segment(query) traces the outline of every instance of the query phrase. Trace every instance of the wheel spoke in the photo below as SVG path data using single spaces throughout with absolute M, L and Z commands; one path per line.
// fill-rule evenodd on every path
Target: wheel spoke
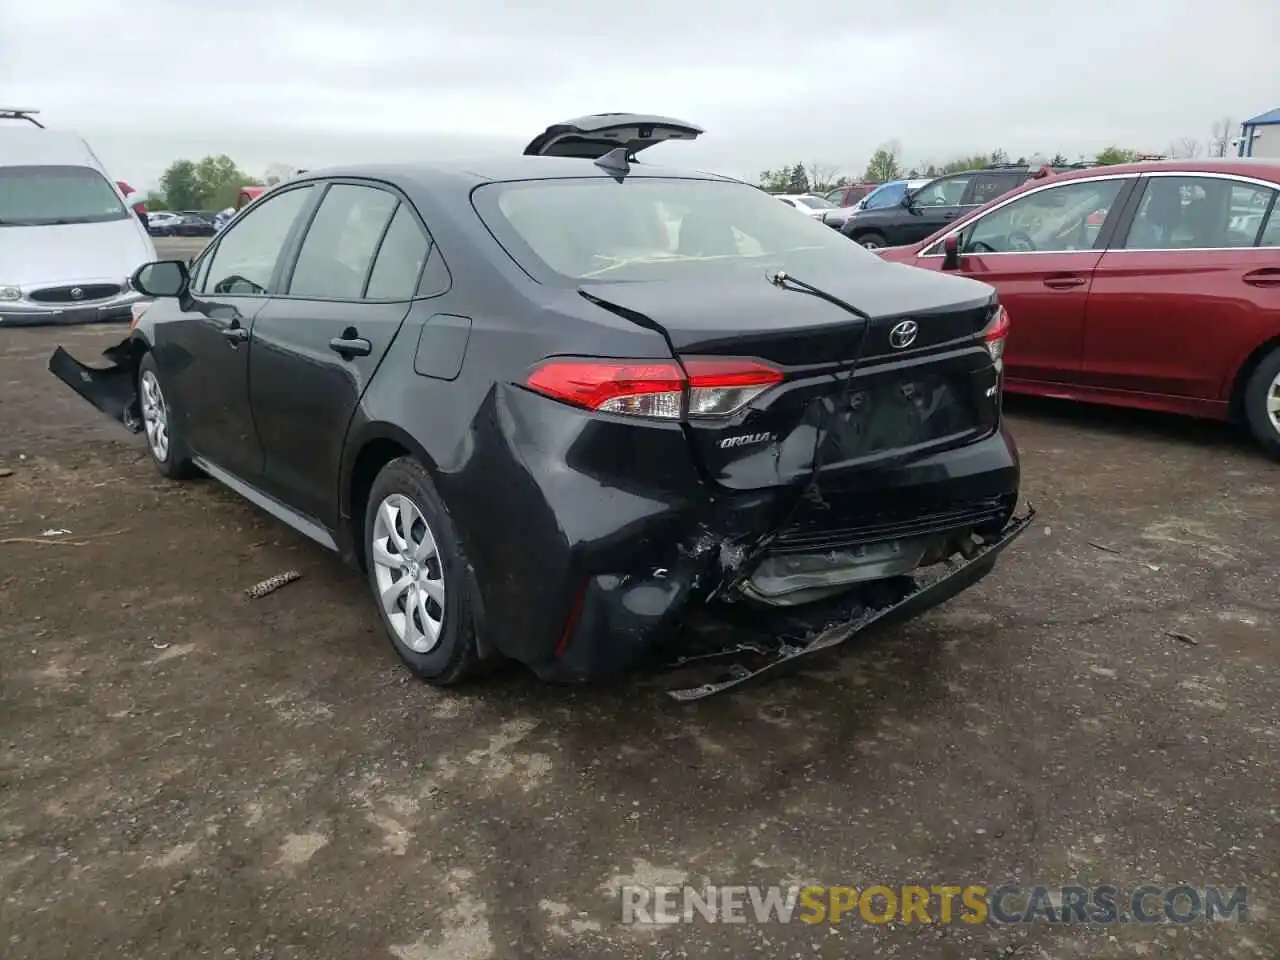
M 388 549 L 388 537 L 381 537 L 373 540 L 373 559 L 376 565 L 393 569 L 400 569 L 403 564 L 403 557 L 392 553 Z
M 421 562 L 437 557 L 438 549 L 430 528 L 424 521 L 422 538 L 413 547 L 415 559 Z
M 415 596 L 417 609 L 426 638 L 433 642 L 438 638 L 442 625 L 441 621 L 434 618 L 428 611 L 429 596 L 425 590 L 419 590 Z
M 443 610 L 445 595 L 445 586 L 442 579 L 424 579 L 419 581 L 419 585 L 424 596 L 434 600 L 437 605 Z
M 397 601 L 413 584 L 413 579 L 407 576 L 403 576 L 395 580 L 381 590 L 381 600 L 384 610 L 389 616 L 400 612 L 397 606 Z M 406 610 L 408 606 L 406 602 Z
M 1280 384 L 1272 389 L 1267 398 L 1266 407 L 1269 414 L 1280 414 Z
M 420 608 L 420 594 L 415 585 L 411 585 L 405 594 L 404 615 L 405 619 L 404 642 L 412 649 L 422 652 L 425 645 L 423 641 L 425 637 L 423 630 L 418 626 L 414 612 Z
M 389 539 L 395 546 L 398 552 L 403 553 L 407 552 L 407 544 L 396 525 L 400 515 L 398 506 L 389 499 L 381 505 L 381 517 Z

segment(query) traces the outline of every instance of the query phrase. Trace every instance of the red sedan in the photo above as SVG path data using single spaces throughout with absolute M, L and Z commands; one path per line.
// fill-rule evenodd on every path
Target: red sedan
M 934 270 L 952 270 L 994 285 L 1013 320 L 1004 358 L 1008 391 L 1246 422 L 1268 452 L 1280 459 L 1280 205 L 1280 161 L 1213 160 L 1141 163 L 1084 169 L 1032 181 L 968 214 L 918 244 L 877 250 L 885 259 Z

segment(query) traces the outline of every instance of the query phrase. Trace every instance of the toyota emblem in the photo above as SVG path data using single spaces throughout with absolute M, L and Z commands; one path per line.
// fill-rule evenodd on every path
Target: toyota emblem
M 889 332 L 890 345 L 896 349 L 903 349 L 911 345 L 916 339 L 918 332 L 918 324 L 912 320 L 905 320 L 895 325 Z
M 73 287 L 70 291 L 70 295 L 72 299 L 77 300 L 81 299 L 83 296 L 83 292 L 82 288 L 78 287 Z

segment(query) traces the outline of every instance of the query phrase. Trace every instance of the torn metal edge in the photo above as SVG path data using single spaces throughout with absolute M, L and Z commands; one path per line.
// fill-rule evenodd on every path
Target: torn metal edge
M 1024 517 L 1012 519 L 996 540 L 981 547 L 969 558 L 954 563 L 949 572 L 921 586 L 896 603 L 866 612 L 853 620 L 833 626 L 818 634 L 803 646 L 782 645 L 773 660 L 752 671 L 739 667 L 735 675 L 725 680 L 692 687 L 667 689 L 667 695 L 680 702 L 693 702 L 736 688 L 776 672 L 792 662 L 838 646 L 879 622 L 895 614 L 922 612 L 960 592 L 971 584 L 959 582 L 969 575 L 974 583 L 982 573 L 981 567 L 990 562 L 1030 526 L 1037 514 L 1029 503 Z

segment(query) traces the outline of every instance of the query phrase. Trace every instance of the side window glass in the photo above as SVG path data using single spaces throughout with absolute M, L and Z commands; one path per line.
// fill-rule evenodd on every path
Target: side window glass
M 1277 212 L 1277 208 L 1280 204 L 1280 198 L 1271 207 L 1270 213 L 1260 239 L 1260 245 L 1266 247 L 1280 247 L 1280 212 Z
M 398 202 L 394 195 L 378 188 L 336 183 L 328 189 L 306 233 L 288 287 L 289 295 L 331 299 L 361 299 L 373 258 Z
M 1262 186 L 1219 178 L 1190 177 L 1153 177 L 1148 180 L 1133 222 L 1123 244 L 1123 249 L 1209 249 L 1253 246 L 1263 226 L 1263 219 L 1276 191 Z
M 437 246 L 432 245 L 421 281 L 418 286 L 417 295 L 423 297 L 436 296 L 446 291 L 450 287 L 451 278 Z
M 241 295 L 262 295 L 266 294 L 279 257 L 296 218 L 309 199 L 314 188 L 309 185 L 272 196 L 243 214 L 237 222 L 220 237 L 199 290 L 203 293 Z
M 1114 179 L 1063 184 L 1020 197 L 987 214 L 965 229 L 960 248 L 966 253 L 1061 252 L 1091 249 L 1126 180 Z
M 1003 176 L 978 176 L 975 180 L 971 193 L 966 202 L 976 206 L 985 204 L 1006 192 L 1015 185 L 1015 181 Z
M 418 224 L 406 205 L 402 203 L 397 209 L 378 250 L 365 297 L 371 300 L 407 300 L 413 297 L 430 248 L 430 241 Z
M 1273 208 L 1273 199 L 1278 191 L 1258 185 L 1238 182 L 1231 187 L 1227 215 L 1226 244 L 1233 247 L 1253 246 L 1257 240 L 1261 245 L 1272 245 L 1259 238 L 1260 231 L 1264 231 L 1264 219 L 1269 208 Z M 1278 228 L 1273 214 L 1271 218 L 1272 223 L 1266 229 L 1273 235 L 1272 244 L 1277 243 Z
M 952 206 L 960 204 L 964 196 L 970 180 L 970 176 L 957 176 L 936 180 L 924 187 L 914 195 L 912 203 L 916 206 Z
M 879 209 L 899 205 L 906 193 L 906 184 L 901 183 L 897 184 L 891 184 L 877 191 L 872 195 L 868 196 L 865 209 Z

